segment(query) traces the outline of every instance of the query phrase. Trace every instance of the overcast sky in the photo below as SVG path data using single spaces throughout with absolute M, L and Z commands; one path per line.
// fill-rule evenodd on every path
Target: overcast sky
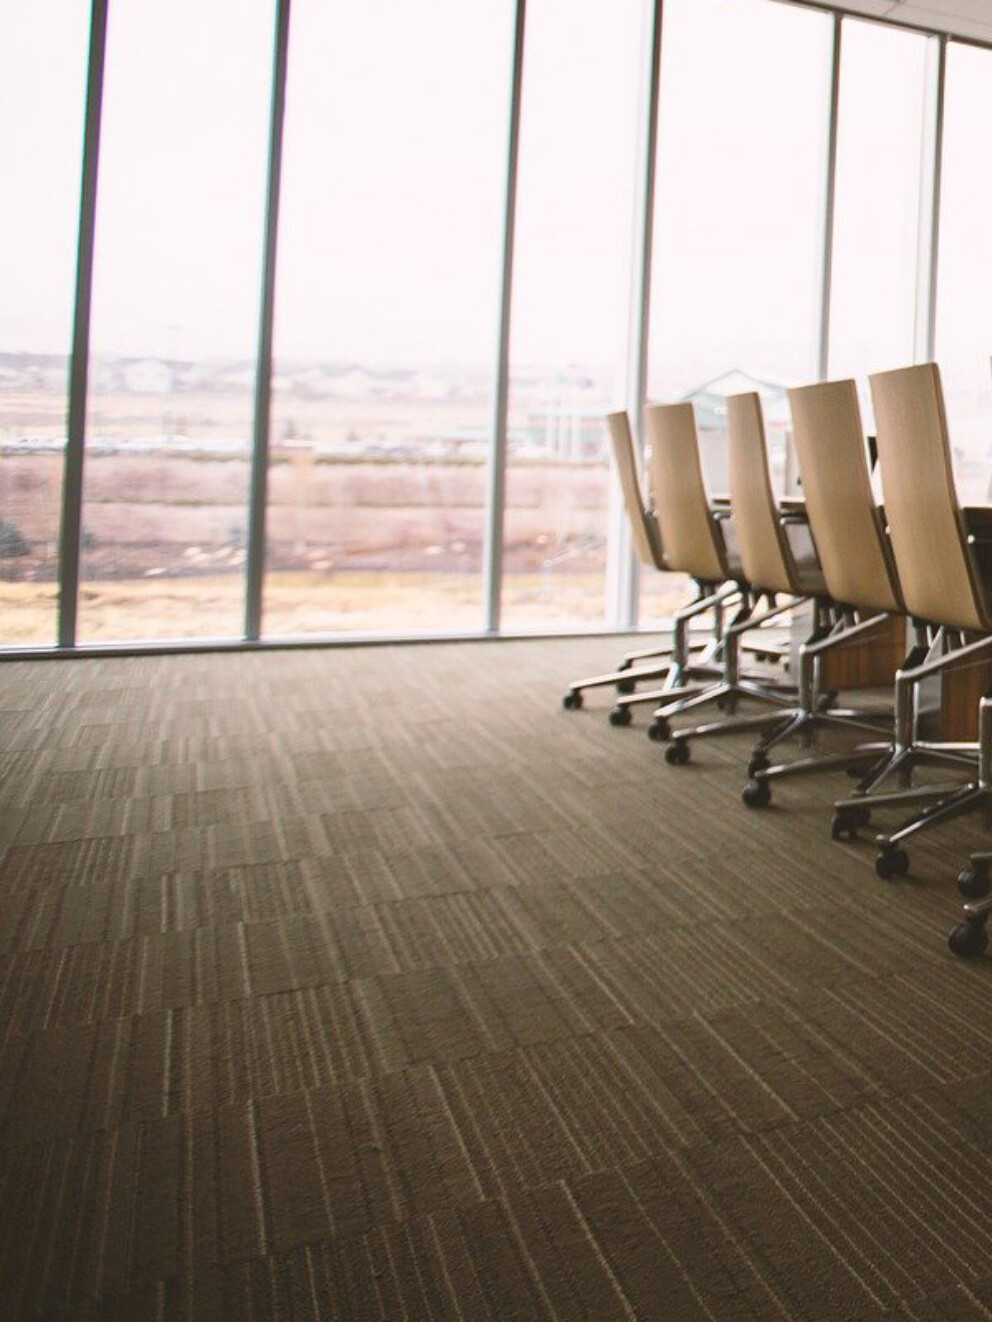
M 492 362 L 495 346 L 512 15 L 509 0 L 365 0 L 360 4 L 293 0 L 276 335 L 277 356 L 416 364 Z M 830 20 L 822 14 L 758 0 L 667 0 L 661 114 L 652 357 L 652 386 L 659 395 L 705 373 L 735 365 L 800 380 L 814 371 Z M 99 351 L 184 357 L 252 357 L 256 338 L 273 14 L 270 0 L 111 0 L 93 313 L 93 345 Z M 512 347 L 515 363 L 604 365 L 619 375 L 629 296 L 631 220 L 644 28 L 642 0 L 529 0 Z M 0 3 L 0 162 L 6 197 L 0 217 L 0 348 L 58 351 L 67 347 L 71 309 L 88 5 L 82 0 Z M 924 40 L 848 22 L 845 51 L 837 221 L 835 361 L 845 372 L 891 366 L 911 352 L 925 49 Z M 983 128 L 992 117 L 992 55 L 952 47 L 948 89 L 940 343 L 951 371 L 983 384 L 992 337 L 987 323 L 992 287 L 992 171 Z

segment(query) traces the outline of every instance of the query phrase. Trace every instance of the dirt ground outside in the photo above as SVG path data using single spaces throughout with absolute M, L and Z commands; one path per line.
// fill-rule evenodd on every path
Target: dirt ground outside
M 419 634 L 438 632 L 474 632 L 482 626 L 482 589 L 479 575 L 347 571 L 330 573 L 277 573 L 267 577 L 262 630 L 269 637 L 358 633 Z M 80 595 L 78 636 L 81 643 L 145 640 L 238 638 L 243 632 L 244 580 L 240 573 L 179 579 L 127 579 L 83 584 Z M 510 575 L 504 578 L 503 627 L 509 632 L 595 626 L 603 622 L 602 578 L 598 575 Z M 54 645 L 59 597 L 56 583 L 0 581 L 0 642 L 6 645 Z M 668 617 L 687 599 L 688 589 L 681 575 L 656 575 L 641 612 L 644 624 Z

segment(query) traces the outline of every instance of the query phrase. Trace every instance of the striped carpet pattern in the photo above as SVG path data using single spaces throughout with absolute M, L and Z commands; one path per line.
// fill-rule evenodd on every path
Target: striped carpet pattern
M 0 1318 L 138 1322 L 435 1320 L 969 1322 L 992 1318 L 992 960 L 954 961 L 943 940 L 958 911 L 953 878 L 967 850 L 987 839 L 982 822 L 960 822 L 914 845 L 911 876 L 888 884 L 875 879 L 871 842 L 831 843 L 828 807 L 844 776 L 781 783 L 767 812 L 749 812 L 738 799 L 749 741 L 739 736 L 698 746 L 688 767 L 668 767 L 639 715 L 629 730 L 609 728 L 605 693 L 568 714 L 559 705 L 566 681 L 613 664 L 621 644 L 603 639 L 4 664 L 0 677 Z

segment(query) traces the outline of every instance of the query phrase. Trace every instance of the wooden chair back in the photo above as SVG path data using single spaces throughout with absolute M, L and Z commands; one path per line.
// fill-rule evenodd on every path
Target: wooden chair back
M 729 444 L 729 478 L 732 514 L 744 572 L 751 586 L 764 591 L 794 593 L 801 592 L 794 563 L 785 535 L 770 480 L 764 424 L 760 398 L 755 391 L 727 397 Z
M 873 398 L 886 518 L 905 605 L 911 614 L 929 622 L 964 630 L 987 631 L 991 625 L 968 549 L 954 482 L 948 431 L 939 371 L 935 364 L 929 363 L 870 376 L 870 384 Z
M 632 531 L 636 553 L 641 562 L 661 570 L 667 568 L 657 520 L 645 509 L 637 469 L 633 437 L 628 414 L 624 411 L 608 414 L 607 423 L 625 508 Z
M 828 591 L 835 601 L 861 609 L 898 613 L 903 609 L 894 562 L 885 532 L 884 521 L 873 496 L 855 381 L 839 380 L 788 390 L 794 437 L 808 518 Z
M 702 581 L 721 582 L 729 577 L 723 542 L 711 509 L 702 475 L 694 411 L 690 403 L 648 406 L 645 415 L 646 436 L 651 448 L 649 482 L 664 542 L 666 563 L 669 569 L 685 572 Z

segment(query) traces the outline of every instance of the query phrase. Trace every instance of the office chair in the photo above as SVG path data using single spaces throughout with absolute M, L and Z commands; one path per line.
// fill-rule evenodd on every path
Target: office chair
M 688 403 L 648 406 L 645 412 L 646 437 L 650 445 L 649 484 L 653 508 L 664 542 L 666 567 L 691 576 L 704 593 L 710 591 L 722 610 L 741 597 L 742 567 L 728 555 L 723 533 L 710 505 L 702 475 L 693 407 Z M 702 658 L 690 665 L 688 658 L 688 629 L 699 608 L 696 603 L 676 614 L 673 624 L 674 654 L 678 661 L 678 671 L 663 688 L 621 697 L 609 715 L 613 725 L 629 725 L 634 705 L 675 701 L 674 684 L 693 679 L 720 679 L 724 668 L 714 664 L 723 647 L 717 637 Z M 654 738 L 660 733 L 652 726 Z
M 615 671 L 576 681 L 569 685 L 562 702 L 566 710 L 582 707 L 582 694 L 585 689 L 615 686 L 619 692 L 633 695 L 637 683 L 643 680 L 666 678 L 661 692 L 670 697 L 696 692 L 685 683 L 690 677 L 689 659 L 693 645 L 689 642 L 689 625 L 699 617 L 712 612 L 713 626 L 711 639 L 704 647 L 703 654 L 692 667 L 692 673 L 708 677 L 718 672 L 712 660 L 718 650 L 725 607 L 733 598 L 736 589 L 714 558 L 701 567 L 716 571 L 712 577 L 704 573 L 692 573 L 696 583 L 696 598 L 676 614 L 672 644 L 628 653 Z M 608 414 L 607 423 L 626 511 L 639 561 L 660 571 L 672 568 L 663 547 L 662 536 L 653 509 L 645 508 L 638 477 L 633 437 L 627 412 Z M 663 665 L 635 669 L 635 662 L 667 657 Z M 627 724 L 630 718 L 610 713 L 613 724 Z M 646 699 L 657 701 L 657 690 Z
M 992 708 L 984 698 L 979 705 L 979 742 L 930 741 L 920 737 L 918 717 L 919 686 L 949 667 L 980 662 L 992 647 L 992 616 L 977 570 L 955 488 L 939 368 L 930 363 L 871 376 L 886 519 L 905 608 L 925 627 L 930 650 L 922 660 L 917 653 L 896 675 L 894 743 L 889 753 L 854 794 L 835 804 L 839 819 L 858 812 L 864 825 L 874 808 L 906 805 L 922 809 L 899 829 L 877 836 L 876 872 L 885 879 L 907 873 L 910 859 L 902 844 L 919 832 L 987 805 L 992 797 Z M 974 773 L 967 782 L 911 785 L 915 768 L 933 763 L 960 766 Z M 902 788 L 883 792 L 882 784 L 898 775 Z
M 752 756 L 749 781 L 741 794 L 746 805 L 765 807 L 771 800 L 771 782 L 779 778 L 833 769 L 875 766 L 892 752 L 892 715 L 882 721 L 889 729 L 878 730 L 879 717 L 853 710 L 823 710 L 820 700 L 822 666 L 831 654 L 889 632 L 892 617 L 906 615 L 882 516 L 872 492 L 855 381 L 843 380 L 789 390 L 793 434 L 805 496 L 806 513 L 836 620 L 822 638 L 806 642 L 799 648 L 799 705 L 789 714 L 792 722 L 781 738 L 800 735 L 808 746 L 820 726 L 835 726 L 872 731 L 876 738 L 843 751 L 807 757 L 769 767 L 765 750 L 760 744 Z M 834 824 L 834 835 L 845 833 L 855 822 L 864 824 L 863 814 L 852 811 L 845 821 Z
M 693 407 L 688 403 L 649 406 L 645 413 L 646 434 L 650 444 L 649 483 L 654 508 L 666 547 L 666 565 L 708 584 L 726 580 L 732 587 L 723 599 L 725 607 L 735 601 L 739 608 L 736 623 L 752 610 L 738 554 L 727 546 L 723 530 L 729 524 L 714 513 L 704 484 Z M 721 681 L 702 690 L 688 706 L 696 706 L 711 702 L 722 704 L 726 694 L 724 683 L 729 677 L 725 665 L 719 667 L 699 661 L 681 669 L 682 679 L 706 677 Z M 669 686 L 620 698 L 609 716 L 613 725 L 629 725 L 633 706 L 647 702 L 670 704 L 677 699 Z M 763 639 L 740 645 L 757 653 L 760 660 L 779 661 L 789 649 Z M 676 656 L 685 657 L 688 619 L 675 616 L 674 631 Z M 666 740 L 671 732 L 667 717 L 656 712 L 648 733 L 652 739 Z M 704 661 L 711 662 L 722 656 L 722 642 L 718 642 L 708 653 Z
M 677 766 L 689 761 L 691 740 L 749 730 L 769 730 L 761 746 L 768 750 L 788 730 L 797 698 L 796 692 L 740 674 L 740 647 L 743 634 L 813 600 L 818 629 L 825 586 L 811 547 L 801 563 L 793 553 L 771 488 L 760 399 L 756 392 L 728 397 L 731 508 L 734 530 L 740 549 L 746 598 L 733 622 L 725 629 L 721 647 L 724 669 L 720 682 L 692 698 L 663 706 L 657 710 L 650 734 L 657 738 L 672 737 L 666 752 L 666 761 Z M 773 712 L 726 719 L 670 733 L 669 718 L 712 700 L 732 712 L 741 698 L 755 699 L 777 708 Z M 769 598 L 770 608 L 755 615 L 761 597 Z M 788 593 L 785 603 L 777 603 L 777 593 Z

